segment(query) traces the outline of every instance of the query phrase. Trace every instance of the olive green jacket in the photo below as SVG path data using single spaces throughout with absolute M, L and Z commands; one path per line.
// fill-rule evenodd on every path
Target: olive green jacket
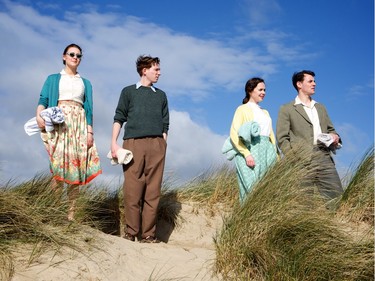
M 294 99 L 292 102 L 282 105 L 279 111 L 276 129 L 276 139 L 279 147 L 284 154 L 291 149 L 298 143 L 304 142 L 304 144 L 313 146 L 313 125 L 307 115 L 302 105 L 300 104 L 295 104 Z M 333 125 L 329 117 L 325 106 L 317 102 L 315 105 L 318 113 L 322 133 L 333 133 L 337 134 Z

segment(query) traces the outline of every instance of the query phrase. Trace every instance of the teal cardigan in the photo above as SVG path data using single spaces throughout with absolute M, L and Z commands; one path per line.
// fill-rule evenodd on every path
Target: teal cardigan
M 59 89 L 59 83 L 61 76 L 60 72 L 56 74 L 52 74 L 48 76 L 45 82 L 41 91 L 39 100 L 38 105 L 42 105 L 46 108 L 56 106 L 58 105 Z M 84 108 L 86 116 L 87 124 L 93 126 L 93 105 L 92 90 L 92 86 L 89 80 L 82 78 L 85 87 L 84 94 L 83 108 Z

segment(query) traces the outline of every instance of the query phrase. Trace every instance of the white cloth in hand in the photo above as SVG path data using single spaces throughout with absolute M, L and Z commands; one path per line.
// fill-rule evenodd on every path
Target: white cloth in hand
M 126 165 L 127 164 L 133 159 L 133 155 L 131 151 L 121 148 L 119 148 L 116 152 L 116 156 L 118 157 L 112 157 L 112 155 L 111 151 L 108 152 L 107 157 L 108 158 L 111 160 L 111 164 L 114 165 L 122 164 Z
M 64 114 L 60 108 L 58 107 L 52 107 L 45 109 L 40 112 L 40 116 L 44 119 L 45 123 L 45 129 L 48 133 L 54 130 L 54 124 L 60 124 L 64 122 Z M 40 129 L 37 123 L 36 118 L 37 117 L 33 117 L 26 122 L 24 126 L 25 132 L 30 136 L 37 133 L 41 131 L 41 127 Z

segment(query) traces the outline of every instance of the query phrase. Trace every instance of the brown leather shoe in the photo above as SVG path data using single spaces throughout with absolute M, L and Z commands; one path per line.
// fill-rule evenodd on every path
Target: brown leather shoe
M 140 242 L 141 243 L 160 243 L 161 241 L 156 238 L 152 236 L 147 236 L 147 237 L 142 239 Z
M 125 240 L 135 241 L 135 236 L 131 234 L 127 233 L 125 233 L 123 238 L 127 239 Z

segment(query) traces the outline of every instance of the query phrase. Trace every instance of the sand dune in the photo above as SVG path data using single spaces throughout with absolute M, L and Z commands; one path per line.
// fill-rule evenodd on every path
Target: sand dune
M 28 266 L 28 261 L 30 254 L 30 249 L 20 249 L 16 252 L 15 273 L 12 281 L 48 281 L 61 280 L 110 281 L 177 280 L 221 280 L 216 276 L 212 276 L 215 253 L 213 239 L 216 232 L 222 225 L 222 214 L 218 213 L 213 215 L 203 209 L 190 204 L 182 204 L 180 214 L 180 223 L 168 236 L 167 243 L 153 244 L 147 244 L 129 241 L 117 236 L 109 235 L 90 228 L 85 229 L 86 234 L 76 243 L 85 243 L 84 239 L 94 239 L 97 248 L 86 245 L 87 250 L 83 252 L 77 252 L 67 248 L 63 248 L 57 253 L 51 250 L 45 252 Z M 158 229 L 162 234 L 163 226 L 162 222 Z

